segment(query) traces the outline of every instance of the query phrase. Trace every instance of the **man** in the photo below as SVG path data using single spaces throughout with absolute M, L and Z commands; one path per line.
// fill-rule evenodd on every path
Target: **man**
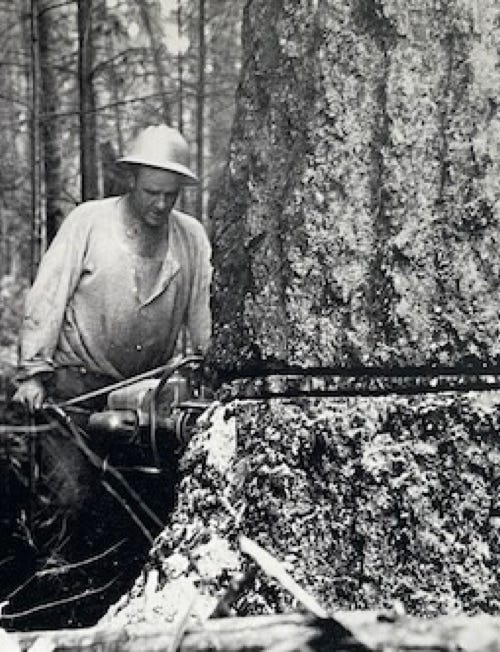
M 182 185 L 196 182 L 196 177 L 188 168 L 188 146 L 179 131 L 163 125 L 147 128 L 140 133 L 120 163 L 129 168 L 134 183 L 127 195 L 85 202 L 73 210 L 63 223 L 41 262 L 37 277 L 28 295 L 20 340 L 18 386 L 14 398 L 33 412 L 41 407 L 47 396 L 59 400 L 81 395 L 164 364 L 171 358 L 182 326 L 187 326 L 193 349 L 203 352 L 208 345 L 211 327 L 209 295 L 211 277 L 210 246 L 203 227 L 197 220 L 173 209 Z M 89 478 L 89 465 L 73 440 L 56 432 L 40 434 L 42 468 L 41 473 L 50 502 L 60 507 L 64 515 L 77 512 L 92 490 Z
M 20 338 L 19 385 L 14 399 L 32 410 L 40 409 L 48 391 L 57 398 L 67 398 L 142 372 L 164 363 L 172 356 L 177 338 L 182 326 L 187 325 L 193 347 L 202 351 L 206 349 L 210 335 L 209 289 L 211 277 L 210 246 L 202 225 L 196 220 L 173 209 L 182 185 L 196 182 L 196 177 L 187 167 L 188 148 L 184 138 L 174 129 L 164 125 L 148 128 L 141 132 L 120 162 L 129 167 L 133 175 L 133 186 L 128 195 L 87 202 L 79 206 L 67 217 L 43 259 L 35 282 L 27 298 L 25 316 Z

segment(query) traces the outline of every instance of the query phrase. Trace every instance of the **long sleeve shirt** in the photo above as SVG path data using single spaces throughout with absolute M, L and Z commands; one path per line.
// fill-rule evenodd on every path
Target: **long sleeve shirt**
M 114 197 L 84 203 L 72 211 L 65 220 L 42 260 L 37 277 L 27 297 L 25 315 L 20 337 L 19 380 L 63 366 L 78 366 L 119 379 L 129 377 L 165 363 L 172 356 L 181 327 L 186 324 L 194 348 L 204 350 L 208 346 L 211 330 L 209 299 L 211 276 L 210 245 L 203 226 L 194 218 L 174 210 L 169 217 L 169 240 L 167 254 L 158 264 L 159 272 L 148 296 L 141 296 L 137 281 L 141 272 L 152 261 L 133 253 L 120 227 L 125 209 L 123 198 Z

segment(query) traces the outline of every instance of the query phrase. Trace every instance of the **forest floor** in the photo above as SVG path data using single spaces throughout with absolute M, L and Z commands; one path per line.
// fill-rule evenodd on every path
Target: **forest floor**
M 26 435 L 15 436 L 19 449 L 12 448 L 12 436 L 8 438 L 5 431 L 0 434 L 0 526 L 2 530 L 0 541 L 0 627 L 21 631 L 94 625 L 112 604 L 131 588 L 147 560 L 151 543 L 135 524 L 121 502 L 103 488 L 103 483 L 98 483 L 89 503 L 77 518 L 64 520 L 57 516 L 41 519 L 35 511 L 35 502 L 31 500 L 28 484 L 29 473 L 26 455 L 27 446 Z M 163 522 L 167 519 L 173 500 L 173 476 L 160 480 L 128 479 Z M 0 424 L 19 426 L 23 421 L 4 397 L 0 402 Z M 149 526 L 152 534 L 158 534 L 161 528 L 153 524 Z M 42 522 L 43 527 L 30 524 Z

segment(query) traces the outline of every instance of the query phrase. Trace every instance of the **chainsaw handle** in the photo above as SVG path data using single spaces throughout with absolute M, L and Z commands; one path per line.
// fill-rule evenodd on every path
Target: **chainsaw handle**
M 156 405 L 156 401 L 166 383 L 173 373 L 186 366 L 193 363 L 201 363 L 203 360 L 203 356 L 199 355 L 192 355 L 183 358 L 177 362 L 167 367 L 160 378 L 158 385 L 149 393 L 145 399 L 144 405 L 144 409 L 148 409 L 151 410 Z

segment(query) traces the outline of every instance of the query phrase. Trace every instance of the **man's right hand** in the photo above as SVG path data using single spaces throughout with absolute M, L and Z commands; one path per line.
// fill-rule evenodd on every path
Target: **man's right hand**
M 30 412 L 40 409 L 44 401 L 46 393 L 43 385 L 40 379 L 36 377 L 34 377 L 19 383 L 17 390 L 13 397 L 13 401 L 21 404 L 27 407 Z

